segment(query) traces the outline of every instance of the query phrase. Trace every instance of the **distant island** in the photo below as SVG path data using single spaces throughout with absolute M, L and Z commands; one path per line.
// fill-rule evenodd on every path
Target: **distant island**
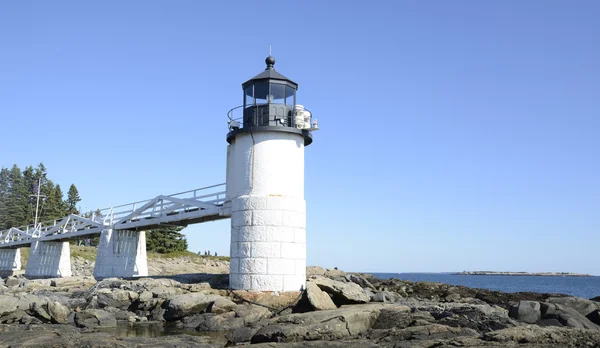
M 488 275 L 511 276 L 544 276 L 567 277 L 593 277 L 589 274 L 583 274 L 568 272 L 537 272 L 533 273 L 525 272 L 508 272 L 486 271 L 462 271 L 464 272 L 453 273 L 456 275 Z

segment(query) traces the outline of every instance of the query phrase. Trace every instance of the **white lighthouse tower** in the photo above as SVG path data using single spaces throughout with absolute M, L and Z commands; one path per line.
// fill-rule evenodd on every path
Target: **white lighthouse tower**
M 300 291 L 305 287 L 306 251 L 306 203 L 304 199 L 304 148 L 312 143 L 312 131 L 317 129 L 316 121 L 311 125 L 311 114 L 300 105 L 296 104 L 296 92 L 299 85 L 274 70 L 275 59 L 270 55 L 266 60 L 267 67 L 263 72 L 242 84 L 244 95 L 244 104 L 230 111 L 227 158 L 227 200 L 231 202 L 231 242 L 230 285 L 232 289 L 269 291 Z M 241 118 L 234 118 L 233 113 L 240 110 Z

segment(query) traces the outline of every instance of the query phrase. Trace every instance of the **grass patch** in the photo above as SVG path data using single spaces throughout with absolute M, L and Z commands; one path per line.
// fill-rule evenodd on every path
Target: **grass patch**
M 96 259 L 97 253 L 97 249 L 96 247 L 88 246 L 79 246 L 71 245 L 70 248 L 70 253 L 72 258 L 76 257 L 80 257 L 87 260 L 91 261 L 95 261 Z
M 21 256 L 21 262 L 22 264 L 21 269 L 24 270 L 26 269 L 27 262 L 30 254 L 30 248 L 28 247 L 22 247 L 24 248 L 20 248 Z
M 206 256 L 202 255 L 202 256 L 190 251 L 177 251 L 161 254 L 163 253 L 158 253 L 149 251 L 146 256 L 150 259 L 154 258 L 155 259 L 160 258 L 164 259 L 171 258 L 180 258 L 187 257 L 193 260 L 198 260 L 205 259 L 210 260 L 229 261 L 231 257 L 223 256 Z

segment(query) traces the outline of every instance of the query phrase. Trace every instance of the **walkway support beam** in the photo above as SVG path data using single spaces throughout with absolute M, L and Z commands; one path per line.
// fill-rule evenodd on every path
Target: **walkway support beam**
M 35 278 L 71 277 L 70 246 L 68 241 L 58 242 L 46 242 L 38 240 L 34 240 L 31 244 L 31 249 L 25 273 L 25 277 Z
M 95 279 L 101 279 L 113 277 L 128 278 L 148 276 L 146 245 L 146 236 L 144 231 L 139 232 L 130 230 L 105 229 L 101 232 L 94 272 Z
M 16 271 L 20 271 L 22 266 L 21 261 L 21 253 L 19 248 L 15 248 L 13 249 L 0 249 L 0 276 L 4 277 L 11 275 Z

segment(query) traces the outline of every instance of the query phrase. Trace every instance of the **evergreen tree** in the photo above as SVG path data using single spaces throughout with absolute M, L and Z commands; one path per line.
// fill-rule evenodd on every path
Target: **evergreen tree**
M 41 195 L 43 196 L 40 200 L 40 217 L 39 221 L 43 221 L 46 222 L 58 219 L 63 217 L 62 211 L 59 211 L 59 206 L 62 205 L 62 197 L 60 202 L 56 202 L 55 192 L 55 188 L 54 183 L 50 180 L 45 180 L 45 183 L 42 184 L 41 191 Z
M 7 199 L 7 208 L 8 212 L 6 221 L 7 227 L 19 227 L 27 224 L 28 192 L 25 185 L 21 171 L 17 165 L 15 164 L 10 172 L 9 187 L 9 193 Z
M 32 196 L 37 194 L 38 179 L 35 177 L 33 166 L 28 166 L 22 171 L 23 179 L 23 185 L 27 193 L 26 196 L 27 201 L 26 214 L 26 222 L 24 222 L 24 225 L 33 224 L 34 220 L 35 211 L 36 205 L 36 198 Z
M 60 186 L 47 179 L 47 169 L 41 162 L 36 169 L 28 165 L 22 172 L 16 164 L 11 169 L 5 168 L 0 169 L 0 230 L 5 230 L 11 227 L 18 227 L 33 223 L 37 201 L 38 185 L 42 196 L 39 201 L 38 222 L 47 222 L 64 218 L 71 212 L 77 213 L 76 205 L 81 199 L 75 185 L 71 185 L 66 202 Z
M 81 201 L 78 191 L 75 185 L 71 183 L 67 196 L 66 204 L 67 206 L 67 213 L 70 214 L 79 214 L 79 212 L 76 207 L 77 203 Z
M 42 163 L 40 163 L 36 169 L 35 172 L 36 179 L 40 179 L 45 180 L 47 175 L 47 170 L 44 164 Z
M 7 204 L 9 191 L 10 171 L 6 168 L 2 168 L 0 171 L 0 230 L 3 230 L 7 228 L 6 223 L 8 216 L 8 211 Z
M 146 236 L 146 247 L 147 251 L 153 251 L 159 253 L 166 253 L 176 251 L 186 251 L 188 247 L 187 241 L 184 234 L 180 233 L 183 227 L 166 227 L 163 228 L 147 231 Z
M 61 188 L 59 184 L 54 187 L 54 191 L 53 193 L 56 210 L 56 215 L 54 219 L 59 219 L 65 217 L 67 214 L 68 216 L 67 207 L 63 199 L 63 193 Z

